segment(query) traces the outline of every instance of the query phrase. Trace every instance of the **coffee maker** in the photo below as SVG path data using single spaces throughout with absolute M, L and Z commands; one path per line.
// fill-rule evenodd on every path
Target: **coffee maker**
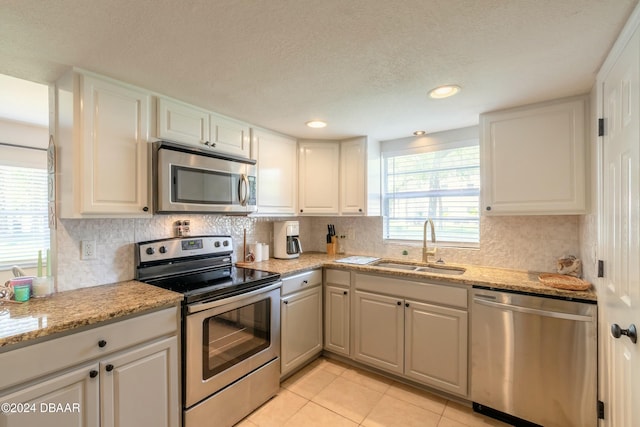
M 302 252 L 302 250 L 299 238 L 299 221 L 275 221 L 274 226 L 273 244 L 274 246 L 274 258 L 287 259 L 297 258 Z

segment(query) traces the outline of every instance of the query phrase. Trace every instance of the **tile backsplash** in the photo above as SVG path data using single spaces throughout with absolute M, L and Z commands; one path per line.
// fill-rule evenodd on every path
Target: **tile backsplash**
M 247 234 L 247 242 L 258 242 L 269 243 L 273 254 L 272 230 L 274 218 L 255 218 L 236 216 L 199 215 L 158 215 L 148 219 L 58 219 L 56 232 L 57 284 L 58 291 L 68 290 L 133 279 L 135 266 L 134 242 L 145 241 L 175 236 L 174 223 L 178 220 L 189 219 L 191 223 L 191 235 L 229 234 L 234 238 L 235 254 L 241 254 L 244 230 Z M 556 259 L 564 255 L 580 255 L 580 221 L 578 216 L 515 216 L 511 217 L 481 217 L 481 244 L 479 248 L 438 248 L 438 254 L 445 262 L 480 265 L 527 270 L 554 272 Z M 327 224 L 334 224 L 338 235 L 344 234 L 354 238 L 343 240 L 345 253 L 400 258 L 404 250 L 408 251 L 407 259 L 421 259 L 421 244 L 407 245 L 383 242 L 382 217 L 298 217 L 302 247 L 306 251 L 325 252 Z M 92 260 L 80 260 L 81 240 L 95 240 L 97 245 L 97 258 Z

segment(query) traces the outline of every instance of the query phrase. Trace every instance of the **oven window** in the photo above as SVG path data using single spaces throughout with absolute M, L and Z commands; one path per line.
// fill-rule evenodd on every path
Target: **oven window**
M 203 329 L 203 381 L 269 347 L 271 338 L 270 333 L 271 306 L 269 298 L 207 318 L 204 322 Z
M 172 202 L 204 204 L 223 204 L 227 205 L 234 202 L 234 194 L 232 182 L 239 179 L 233 174 L 215 171 L 177 166 L 173 165 L 171 169 L 172 173 Z

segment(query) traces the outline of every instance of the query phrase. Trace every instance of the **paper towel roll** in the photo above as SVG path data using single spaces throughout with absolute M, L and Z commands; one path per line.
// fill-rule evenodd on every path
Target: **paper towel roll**
M 267 244 L 263 244 L 262 247 L 262 261 L 265 261 L 269 259 L 269 245 Z
M 262 243 L 254 243 L 249 245 L 249 249 L 250 251 L 254 256 L 254 262 L 258 262 L 262 261 L 262 257 L 263 247 Z

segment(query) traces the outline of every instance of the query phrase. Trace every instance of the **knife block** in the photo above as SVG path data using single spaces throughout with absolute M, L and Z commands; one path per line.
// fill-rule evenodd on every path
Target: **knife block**
M 337 246 L 337 238 L 336 236 L 332 236 L 331 238 L 332 242 L 326 244 L 327 250 L 327 254 L 330 255 L 334 255 L 336 254 Z

